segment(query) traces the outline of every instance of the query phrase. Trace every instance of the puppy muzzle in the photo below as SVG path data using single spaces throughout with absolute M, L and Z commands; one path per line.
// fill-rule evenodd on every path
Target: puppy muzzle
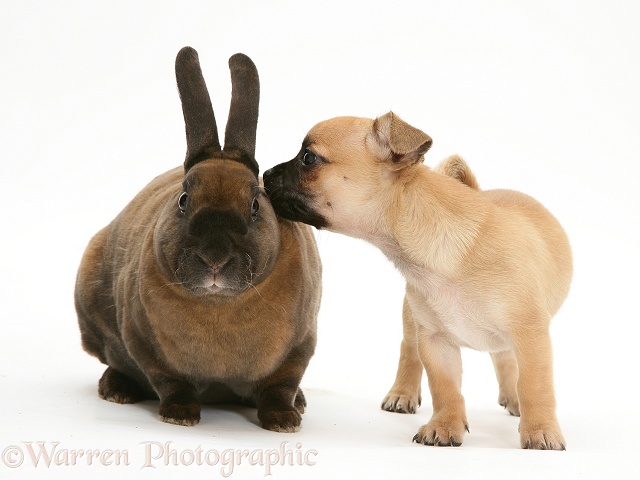
M 329 225 L 326 219 L 315 211 L 313 206 L 314 202 L 313 195 L 309 193 L 301 186 L 299 169 L 291 161 L 280 164 L 266 171 L 263 175 L 265 189 L 270 199 L 276 214 L 288 220 L 297 221 L 311 225 L 318 229 L 325 228 Z

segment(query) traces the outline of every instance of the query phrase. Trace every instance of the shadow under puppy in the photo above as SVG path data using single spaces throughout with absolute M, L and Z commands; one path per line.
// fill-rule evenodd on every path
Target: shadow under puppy
M 403 313 L 403 338 L 396 381 L 381 406 L 386 410 L 413 413 L 420 403 L 422 368 L 426 369 L 433 406 L 432 419 L 415 434 L 414 441 L 428 445 L 460 445 L 468 425 L 461 388 L 462 367 L 460 346 L 491 352 L 499 384 L 499 401 L 512 415 L 520 415 L 520 441 L 523 448 L 565 450 L 565 442 L 556 417 L 549 324 L 567 295 L 572 275 L 572 258 L 568 239 L 556 219 L 539 203 L 525 194 L 509 190 L 480 191 L 471 171 L 460 157 L 449 157 L 435 171 L 422 164 L 424 153 L 431 147 L 431 138 L 390 112 L 376 120 L 343 116 L 319 123 L 310 130 L 297 157 L 264 173 L 265 186 L 277 213 L 292 220 L 304 221 L 316 227 L 364 239 L 381 249 L 407 279 Z
M 176 57 L 176 74 L 186 126 L 187 150 L 184 166 L 167 172 L 150 182 L 108 226 L 96 234 L 87 246 L 77 277 L 75 300 L 84 349 L 108 366 L 99 383 L 99 394 L 104 399 L 119 403 L 130 403 L 158 397 L 161 420 L 180 425 L 194 425 L 200 421 L 201 403 L 238 402 L 256 406 L 259 420 L 265 429 L 286 432 L 298 431 L 306 402 L 299 384 L 315 348 L 317 316 L 321 292 L 321 266 L 311 227 L 277 218 L 258 178 L 258 164 L 254 159 L 259 97 L 259 79 L 254 63 L 247 57 L 238 53 L 229 59 L 233 89 L 224 149 L 220 146 L 213 110 L 195 50 L 185 46 Z

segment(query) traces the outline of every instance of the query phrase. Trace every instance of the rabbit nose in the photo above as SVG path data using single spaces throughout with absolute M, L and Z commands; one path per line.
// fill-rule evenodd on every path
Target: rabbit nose
M 220 270 L 228 263 L 229 259 L 228 258 L 221 261 L 213 262 L 209 264 L 210 268 L 212 269 L 213 273 L 219 273 Z
M 211 259 L 202 254 L 198 254 L 201 260 L 212 270 L 214 274 L 218 273 L 230 260 L 230 256 L 228 254 L 226 257 L 219 259 Z
M 263 178 L 267 176 L 270 176 L 273 172 L 273 168 L 271 168 L 267 170 L 263 173 Z

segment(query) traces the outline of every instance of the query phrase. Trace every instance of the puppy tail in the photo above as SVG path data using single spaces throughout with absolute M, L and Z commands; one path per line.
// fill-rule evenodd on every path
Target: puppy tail
M 465 161 L 459 155 L 451 155 L 439 164 L 435 169 L 436 172 L 446 175 L 455 179 L 475 190 L 479 190 L 479 186 L 475 176 Z

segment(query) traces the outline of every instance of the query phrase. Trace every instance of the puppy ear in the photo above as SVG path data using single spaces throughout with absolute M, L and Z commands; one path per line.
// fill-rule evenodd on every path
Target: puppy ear
M 382 160 L 390 162 L 394 169 L 400 169 L 423 161 L 423 155 L 431 146 L 432 140 L 428 135 L 405 122 L 391 111 L 375 120 L 371 131 L 367 138 L 367 146 Z

